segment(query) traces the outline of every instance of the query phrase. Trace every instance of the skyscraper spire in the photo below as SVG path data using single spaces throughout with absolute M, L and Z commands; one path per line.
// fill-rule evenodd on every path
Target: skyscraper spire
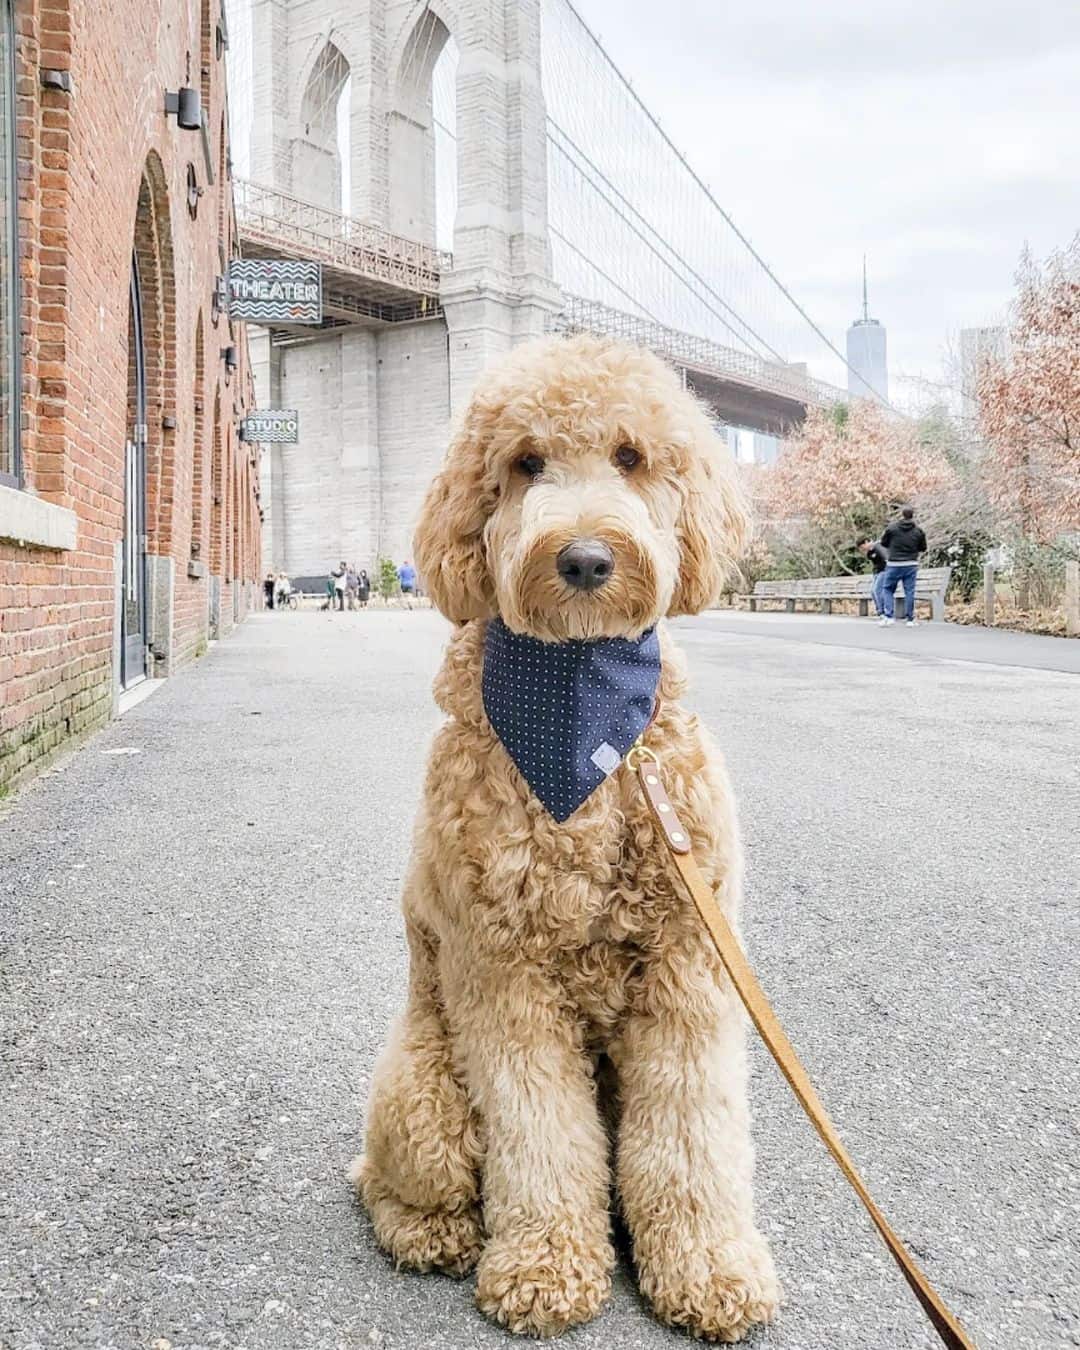
M 866 256 L 864 253 L 863 262 L 863 321 L 868 322 L 869 318 L 868 305 L 867 282 L 867 267 Z

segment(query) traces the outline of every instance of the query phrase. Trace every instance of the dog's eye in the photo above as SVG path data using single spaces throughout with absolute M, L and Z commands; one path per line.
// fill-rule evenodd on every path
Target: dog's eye
M 517 470 L 530 479 L 535 479 L 543 473 L 545 466 L 545 461 L 543 457 L 537 454 L 528 454 L 518 459 L 515 466 Z
M 631 471 L 641 462 L 641 455 L 633 446 L 623 445 L 616 450 L 614 457 L 615 462 L 622 470 Z

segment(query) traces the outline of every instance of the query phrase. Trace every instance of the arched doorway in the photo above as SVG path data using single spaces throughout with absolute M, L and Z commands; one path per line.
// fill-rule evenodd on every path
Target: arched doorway
M 176 369 L 175 316 L 175 277 L 166 176 L 159 157 L 153 151 L 147 158 L 140 183 L 134 219 L 133 250 L 129 288 L 128 399 L 124 491 L 124 531 L 119 684 L 124 688 L 146 675 L 169 673 L 173 638 L 172 588 L 173 546 L 177 527 L 176 503 L 184 497 L 176 482 L 177 458 L 164 415 L 175 397 L 172 385 Z
M 146 512 L 147 456 L 147 380 L 142 291 L 138 257 L 132 254 L 129 297 L 128 361 L 128 407 L 125 458 L 123 566 L 121 617 L 121 684 L 124 689 L 146 677 L 149 639 L 149 615 L 147 599 L 147 535 Z

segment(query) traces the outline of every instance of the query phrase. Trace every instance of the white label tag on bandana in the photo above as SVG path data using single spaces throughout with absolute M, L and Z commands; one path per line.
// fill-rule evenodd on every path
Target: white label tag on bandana
M 591 760 L 605 775 L 609 775 L 621 764 L 621 757 L 616 749 L 605 741 L 591 755 Z

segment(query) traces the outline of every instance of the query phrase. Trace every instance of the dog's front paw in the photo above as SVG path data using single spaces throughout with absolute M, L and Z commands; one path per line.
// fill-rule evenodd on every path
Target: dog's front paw
M 685 1253 L 672 1251 L 668 1259 L 651 1259 L 640 1267 L 640 1284 L 661 1320 L 687 1328 L 698 1338 L 730 1344 L 742 1340 L 755 1325 L 773 1321 L 780 1301 L 780 1291 L 770 1251 L 763 1239 L 755 1233 L 750 1237 L 729 1241 L 702 1252 Z
M 483 1245 L 483 1231 L 480 1211 L 477 1205 L 463 1204 L 456 1207 L 427 1210 L 408 1204 L 390 1192 L 377 1176 L 371 1173 L 363 1157 L 352 1164 L 349 1174 L 369 1212 L 377 1240 L 400 1267 L 426 1272 L 436 1268 L 458 1277 L 467 1274 L 477 1262 Z
M 399 1267 L 425 1272 L 435 1268 L 455 1276 L 464 1276 L 475 1266 L 483 1246 L 483 1233 L 479 1210 L 472 1206 L 456 1212 L 441 1210 L 426 1212 L 402 1205 L 380 1235 L 380 1239 Z
M 531 1230 L 504 1233 L 488 1242 L 478 1266 L 477 1303 L 481 1311 L 514 1333 L 538 1336 L 553 1336 L 574 1325 L 587 1322 L 597 1315 L 610 1293 L 610 1272 L 615 1256 L 606 1235 L 592 1240 L 577 1232 L 561 1229 L 541 1233 Z

